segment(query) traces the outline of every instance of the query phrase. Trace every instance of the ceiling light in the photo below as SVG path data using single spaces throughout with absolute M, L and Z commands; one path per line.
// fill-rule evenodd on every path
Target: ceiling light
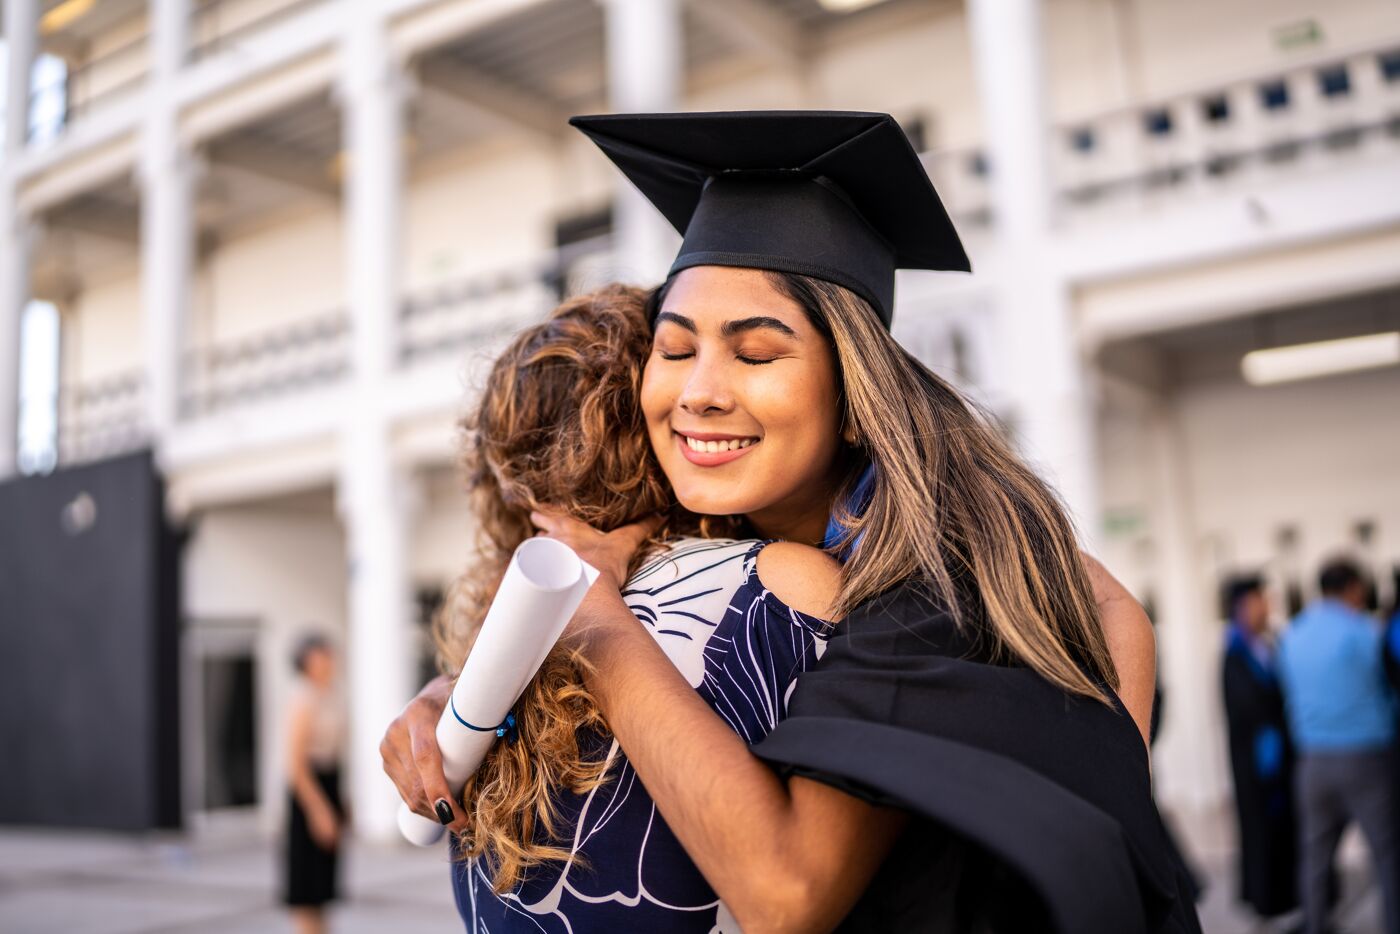
M 840 13 L 847 13 L 856 11 L 883 1 L 884 0 L 819 0 L 819 4 L 829 12 Z
M 40 18 L 38 26 L 41 35 L 48 35 L 59 32 L 91 11 L 96 4 L 96 0 L 66 0 L 45 13 Z
M 1241 371 L 1246 381 L 1252 385 L 1261 386 L 1334 374 L 1400 364 L 1400 330 L 1378 334 L 1303 344 L 1250 352 L 1241 359 Z

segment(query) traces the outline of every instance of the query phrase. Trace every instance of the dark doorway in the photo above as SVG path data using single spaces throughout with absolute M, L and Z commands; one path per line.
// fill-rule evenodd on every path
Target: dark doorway
M 204 808 L 209 810 L 257 804 L 257 724 L 255 660 L 251 653 L 205 656 L 202 661 L 203 707 Z

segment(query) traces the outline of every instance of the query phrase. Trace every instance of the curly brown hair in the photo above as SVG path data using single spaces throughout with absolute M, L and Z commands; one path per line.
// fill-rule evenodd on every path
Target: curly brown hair
M 519 332 L 494 363 L 477 406 L 461 420 L 461 466 L 477 523 L 477 556 L 450 588 L 432 626 L 442 672 L 459 672 L 516 546 L 534 534 L 528 513 L 541 507 L 562 511 L 605 531 L 660 512 L 667 520 L 638 551 L 629 573 L 664 539 L 678 535 L 733 535 L 742 519 L 697 516 L 679 508 L 650 447 L 639 400 L 643 366 L 650 351 L 651 333 L 646 308 L 651 293 L 633 287 L 613 285 L 563 302 L 544 322 Z M 462 805 L 470 823 L 460 838 L 462 858 L 485 856 L 498 893 L 512 888 L 530 866 L 568 858 L 569 850 L 559 846 L 559 817 L 552 792 L 562 788 L 583 794 L 606 780 L 607 760 L 588 760 L 579 744 L 580 730 L 606 734 L 607 726 L 582 680 L 584 661 L 566 648 L 555 647 L 514 708 L 519 742 L 497 743 L 462 792 Z

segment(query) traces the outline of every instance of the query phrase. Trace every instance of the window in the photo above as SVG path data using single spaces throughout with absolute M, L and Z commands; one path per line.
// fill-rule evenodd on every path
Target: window
M 1382 76 L 1387 83 L 1400 82 L 1400 49 L 1379 54 L 1377 61 Z
M 1224 94 L 1206 97 L 1202 102 L 1202 113 L 1209 124 L 1218 124 L 1228 121 L 1230 114 L 1229 100 Z
M 31 70 L 31 79 L 28 124 L 29 143 L 43 143 L 56 139 L 62 132 L 67 122 L 68 88 L 68 71 L 66 63 L 58 57 L 41 53 L 36 59 Z
M 1160 137 L 1170 135 L 1173 129 L 1173 120 L 1171 112 L 1165 108 L 1157 108 L 1147 111 L 1144 115 L 1144 129 L 1149 135 Z
M 1280 80 L 1264 82 L 1259 87 L 1260 104 L 1268 111 L 1278 111 L 1288 108 L 1290 101 L 1290 96 L 1287 84 Z
M 1317 70 L 1317 77 L 1319 89 L 1323 96 L 1330 98 L 1336 98 L 1348 95 L 1351 89 L 1351 85 L 1348 72 L 1345 65 L 1336 65 Z
M 20 472 L 25 474 L 46 473 L 53 471 L 57 461 L 57 420 L 59 377 L 59 317 L 57 309 L 49 302 L 31 301 L 22 313 L 20 333 L 18 467 Z

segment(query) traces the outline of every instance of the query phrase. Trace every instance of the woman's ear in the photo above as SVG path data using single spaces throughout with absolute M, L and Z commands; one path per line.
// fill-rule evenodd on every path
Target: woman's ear
M 844 422 L 841 433 L 841 437 L 844 443 L 849 446 L 855 446 L 857 442 L 857 437 L 854 427 L 848 422 Z

